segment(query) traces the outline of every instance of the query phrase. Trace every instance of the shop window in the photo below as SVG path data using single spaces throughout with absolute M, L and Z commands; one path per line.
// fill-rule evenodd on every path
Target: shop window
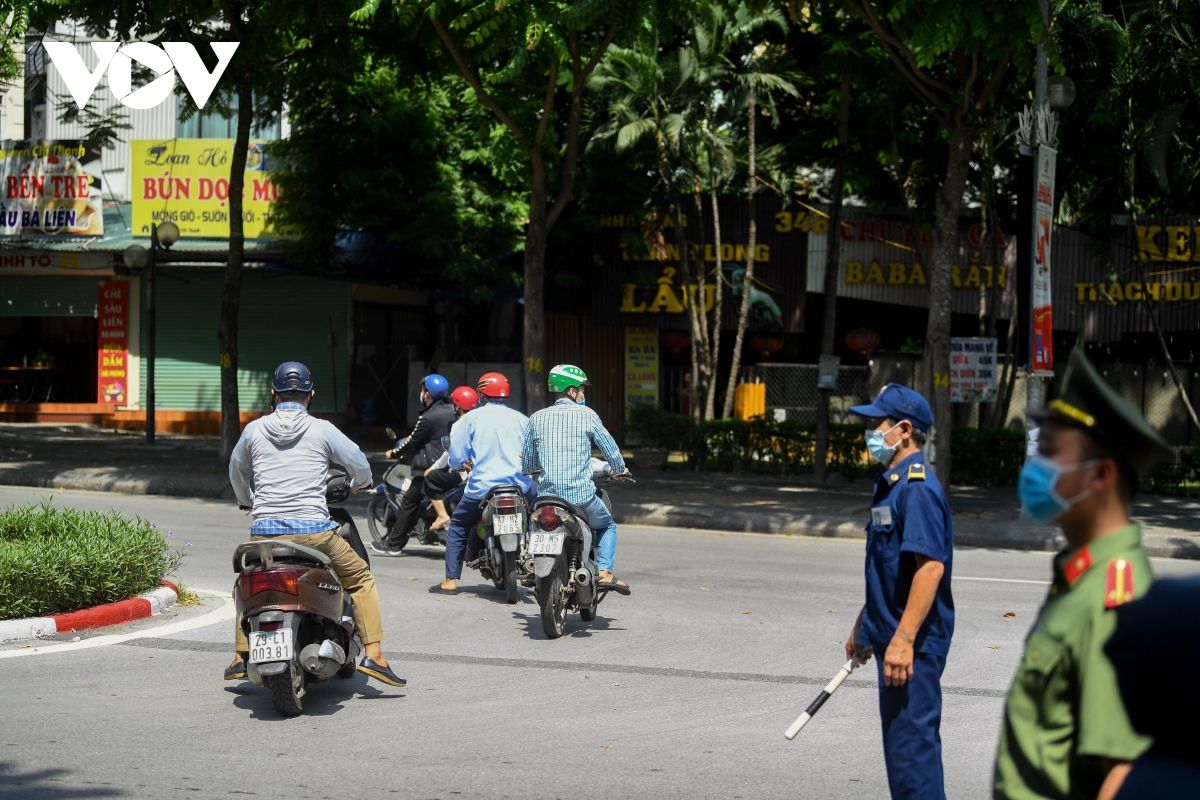
M 90 316 L 57 316 L 53 317 L 0 317 L 0 403 L 29 402 L 95 403 L 98 336 L 98 321 Z

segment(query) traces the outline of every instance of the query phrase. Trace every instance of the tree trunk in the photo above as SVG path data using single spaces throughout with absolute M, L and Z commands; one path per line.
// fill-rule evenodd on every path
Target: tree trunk
M 695 270 L 696 290 L 689 305 L 689 317 L 692 327 L 693 350 L 692 359 L 694 373 L 689 393 L 690 415 L 696 420 L 702 419 L 704 402 L 714 378 L 711 362 L 711 345 L 706 306 L 707 285 L 705 247 L 706 247 L 703 202 L 703 196 L 699 187 L 694 185 L 693 200 L 698 240 L 699 263 Z
M 693 273 L 689 250 L 690 242 L 684 227 L 679 202 L 673 202 L 669 210 L 676 232 L 675 237 L 680 253 L 679 261 L 681 282 L 683 286 L 691 341 L 690 358 L 689 414 L 695 419 L 699 419 L 698 391 L 704 380 L 701 367 L 705 350 L 702 287 L 692 293 L 691 287 L 699 285 L 692 280 Z
M 544 265 L 549 228 L 547 221 L 544 165 L 539 155 L 534 157 L 534 178 L 529 207 L 529 221 L 525 235 L 523 281 L 523 337 L 524 379 L 527 412 L 531 413 L 546 406 L 547 392 L 545 377 L 548 367 L 544 362 Z
M 931 403 L 935 423 L 930 442 L 929 453 L 939 480 L 947 488 L 950 483 L 952 456 L 951 450 L 952 410 L 950 399 L 950 349 L 952 298 L 951 270 L 958 247 L 958 217 L 968 170 L 971 136 L 969 126 L 960 112 L 952 117 L 945 178 L 936 196 L 931 266 L 929 271 L 930 305 L 924 352 L 926 384 L 924 388 Z
M 838 149 L 836 154 L 824 281 L 824 302 L 821 355 L 831 356 L 836 354 L 836 317 L 840 255 L 840 230 L 848 137 L 850 106 L 851 76 L 848 72 L 843 72 L 839 90 Z M 827 474 L 827 459 L 830 429 L 830 402 L 834 389 L 820 388 L 818 395 L 816 418 L 814 464 L 814 477 L 823 482 Z
M 754 195 L 756 188 L 756 96 L 755 89 L 751 86 L 748 97 L 748 190 L 747 203 L 749 223 L 747 249 L 747 262 L 742 284 L 742 295 L 733 351 L 722 416 L 727 417 L 731 416 L 733 409 L 735 390 L 741 365 L 741 355 L 746 330 L 748 326 L 751 303 L 750 293 L 752 288 L 756 242 L 756 228 Z
M 722 239 L 720 227 L 720 216 L 717 190 L 714 181 L 710 192 L 713 215 L 715 266 L 714 274 L 715 288 L 714 306 L 712 314 L 709 357 L 710 361 L 710 381 L 705 397 L 704 420 L 712 420 L 715 416 L 715 404 L 718 391 L 718 383 L 717 379 L 720 359 L 720 344 L 722 324 L 724 284 L 723 262 L 721 253 Z
M 238 337 L 241 281 L 244 258 L 243 194 L 248 145 L 254 112 L 251 77 L 243 72 L 239 77 L 237 86 L 238 104 L 236 133 L 230 167 L 229 196 L 230 229 L 227 267 L 222 293 L 218 335 L 220 367 L 221 418 L 221 460 L 227 464 L 240 435 L 240 408 L 238 386 Z

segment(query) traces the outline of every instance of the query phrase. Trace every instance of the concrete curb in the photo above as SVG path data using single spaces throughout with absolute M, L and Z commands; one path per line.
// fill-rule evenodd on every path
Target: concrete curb
M 769 534 L 786 534 L 820 537 L 865 540 L 864 521 L 849 521 L 825 515 L 770 512 L 755 512 L 724 508 L 703 509 L 665 504 L 616 503 L 614 508 L 616 521 L 626 525 L 644 525 Z M 1058 529 L 1017 521 L 999 520 L 957 519 L 954 534 L 956 548 L 976 548 L 1055 552 L 1066 545 Z M 1148 556 L 1155 557 L 1200 560 L 1200 544 L 1190 538 L 1160 529 L 1143 528 L 1143 546 Z
M 19 469 L 0 469 L 0 485 L 55 489 L 109 492 L 126 494 L 159 495 L 204 498 L 232 498 L 232 491 L 226 478 L 213 476 L 163 475 L 148 476 L 131 474 L 118 468 L 81 467 L 64 470 L 56 470 L 29 468 Z
M 0 642 L 38 638 L 57 634 L 113 625 L 137 619 L 159 615 L 174 605 L 178 597 L 178 586 L 167 581 L 162 581 L 163 585 L 151 591 L 130 599 L 65 613 L 39 617 L 0 621 Z

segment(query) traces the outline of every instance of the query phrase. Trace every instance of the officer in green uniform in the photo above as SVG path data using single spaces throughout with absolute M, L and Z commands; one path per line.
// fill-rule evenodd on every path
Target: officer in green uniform
M 1107 385 L 1077 346 L 1070 357 L 1059 398 L 1030 416 L 1040 423 L 1038 450 L 1023 466 L 1017 487 L 1023 507 L 1033 519 L 1061 527 L 1068 546 L 1053 559 L 1053 584 L 1026 641 L 1024 654 L 1008 695 L 994 775 L 994 798 L 1082 798 L 1113 797 L 1133 760 L 1145 750 L 1149 742 L 1133 730 L 1119 694 L 1114 669 L 1102 648 L 1116 626 L 1115 608 L 1145 593 L 1153 577 L 1142 546 L 1140 526 L 1130 521 L 1131 500 L 1139 478 L 1153 464 L 1173 458 L 1171 449 L 1139 412 Z

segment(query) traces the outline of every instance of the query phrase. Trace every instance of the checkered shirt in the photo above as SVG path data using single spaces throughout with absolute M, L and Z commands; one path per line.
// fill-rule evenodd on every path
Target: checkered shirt
M 555 495 L 575 505 L 583 505 L 596 495 L 590 462 L 593 447 L 597 448 L 612 467 L 614 474 L 625 473 L 626 467 L 617 444 L 605 428 L 596 412 L 569 399 L 564 398 L 532 415 L 527 426 L 522 453 L 522 467 L 526 473 L 541 468 L 538 490 L 539 495 Z

